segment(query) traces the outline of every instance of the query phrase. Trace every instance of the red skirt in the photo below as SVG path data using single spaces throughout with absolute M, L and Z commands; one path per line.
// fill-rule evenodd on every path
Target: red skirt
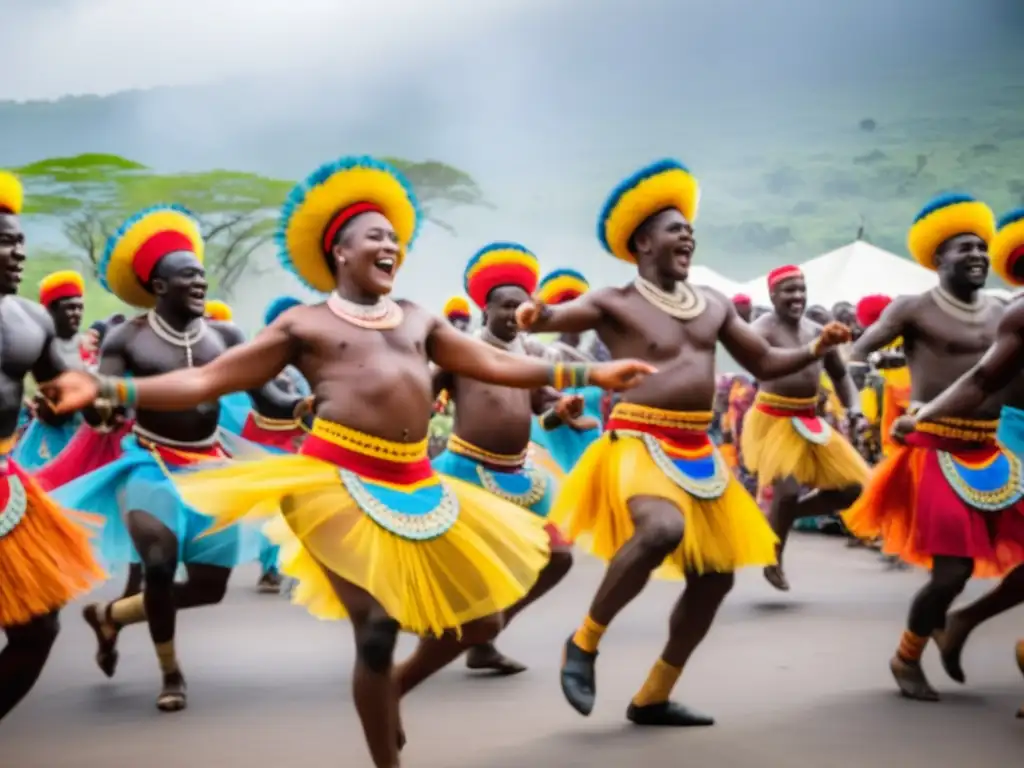
M 241 433 L 242 438 L 266 447 L 275 448 L 288 453 L 296 453 L 306 435 L 301 423 L 295 421 L 293 426 L 287 427 L 277 426 L 269 427 L 250 410 Z
M 995 443 L 974 443 L 918 432 L 907 438 L 907 445 L 897 446 L 893 453 L 875 468 L 859 500 L 842 516 L 850 531 L 861 538 L 882 538 L 884 552 L 916 566 L 930 568 L 935 555 L 974 559 L 976 578 L 998 578 L 1024 562 L 1024 503 L 1021 498 L 1020 461 Z
M 121 442 L 131 431 L 131 423 L 122 423 L 109 432 L 101 432 L 85 424 L 80 427 L 71 440 L 59 454 L 34 473 L 34 478 L 43 490 L 49 491 L 60 487 L 106 465 L 120 457 L 122 453 Z

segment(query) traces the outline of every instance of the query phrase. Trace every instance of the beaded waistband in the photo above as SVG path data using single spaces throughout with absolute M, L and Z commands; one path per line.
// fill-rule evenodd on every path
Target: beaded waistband
M 271 432 L 275 431 L 279 432 L 294 431 L 300 429 L 302 426 L 301 420 L 296 418 L 288 419 L 282 419 L 266 417 L 253 410 L 250 414 L 255 425 L 265 431 Z
M 612 428 L 611 423 L 617 421 L 658 428 L 664 428 L 684 431 L 705 432 L 709 429 L 713 419 L 713 413 L 709 411 L 675 411 L 662 409 L 631 403 L 620 402 L 614 405 L 610 417 L 609 429 Z
M 157 446 L 188 451 L 194 450 L 199 451 L 207 450 L 215 446 L 218 441 L 218 436 L 216 431 L 207 438 L 196 441 L 182 441 L 164 437 L 142 427 L 137 424 L 132 424 L 132 431 L 140 442 L 152 444 Z
M 759 405 L 763 405 L 773 409 L 784 411 L 803 411 L 809 408 L 816 408 L 818 401 L 817 396 L 796 398 L 784 396 L 760 390 L 756 393 L 755 404 Z
M 427 459 L 428 447 L 428 440 L 424 439 L 415 443 L 399 443 L 390 441 L 349 428 L 336 423 L 316 418 L 310 431 L 311 436 L 317 438 L 349 452 L 389 462 L 402 463 L 416 463 Z
M 448 438 L 447 449 L 453 453 L 487 465 L 498 467 L 517 468 L 524 466 L 528 453 L 528 449 L 524 449 L 521 453 L 513 455 L 504 455 L 487 451 L 472 444 L 452 433 Z
M 995 420 L 981 420 L 946 417 L 927 422 L 919 422 L 916 426 L 916 430 L 920 433 L 948 439 L 977 443 L 990 443 L 995 442 L 999 421 Z

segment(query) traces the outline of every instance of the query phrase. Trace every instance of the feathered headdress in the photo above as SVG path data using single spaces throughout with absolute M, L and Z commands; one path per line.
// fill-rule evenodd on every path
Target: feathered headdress
M 210 320 L 225 322 L 230 322 L 233 318 L 233 313 L 229 305 L 220 300 L 213 299 L 206 302 L 205 315 Z
M 303 304 L 300 300 L 296 298 L 288 296 L 279 296 L 271 301 L 266 308 L 264 315 L 264 325 L 271 325 L 278 317 L 291 308 Z
M 1017 208 L 1000 218 L 997 231 L 990 244 L 989 251 L 992 267 L 1002 280 L 1015 287 L 1024 286 L 1024 208 Z
M 875 294 L 863 297 L 857 303 L 855 312 L 858 324 L 865 329 L 874 324 L 892 301 L 891 297 L 881 294 Z
M 24 190 L 22 184 L 18 178 L 9 172 L 0 170 L 0 213 L 7 213 L 17 215 L 22 213 L 24 201 Z
M 156 305 L 156 297 L 148 286 L 156 266 L 163 257 L 171 253 L 181 251 L 192 252 L 201 263 L 204 257 L 204 244 L 198 222 L 186 208 L 176 205 L 158 205 L 143 210 L 128 219 L 108 240 L 105 251 L 100 260 L 97 271 L 102 285 L 125 303 L 136 308 L 150 308 Z
M 672 208 L 679 210 L 690 223 L 694 222 L 698 213 L 700 190 L 698 182 L 685 165 L 673 159 L 663 159 L 640 169 L 617 185 L 606 201 L 599 216 L 597 231 L 599 240 L 605 249 L 615 257 L 635 264 L 635 258 L 629 248 L 630 241 L 639 226 L 650 217 L 661 211 Z
M 40 281 L 39 290 L 39 303 L 46 306 L 65 298 L 80 298 L 84 296 L 84 280 L 81 274 L 72 270 L 61 270 L 47 275 Z
M 974 234 L 989 244 L 995 233 L 995 218 L 991 208 L 967 194 L 943 194 L 930 201 L 918 214 L 909 230 L 907 242 L 908 251 L 917 262 L 928 269 L 936 270 L 935 253 L 943 243 L 953 237 L 963 234 Z
M 373 211 L 382 214 L 392 225 L 398 238 L 400 262 L 411 248 L 417 235 L 421 216 L 416 196 L 411 186 L 402 174 L 390 164 L 367 156 L 349 156 L 321 166 L 290 192 L 282 208 L 277 236 L 280 260 L 284 268 L 300 279 L 306 286 L 322 293 L 333 292 L 337 282 L 328 265 L 334 239 L 344 225 L 360 214 Z
M 556 269 L 549 273 L 541 280 L 536 292 L 536 298 L 544 304 L 555 305 L 567 302 L 579 297 L 589 290 L 589 284 L 585 278 L 580 272 L 570 269 Z
M 507 285 L 519 286 L 530 296 L 536 289 L 539 278 L 539 264 L 535 255 L 522 245 L 510 242 L 495 242 L 481 248 L 468 262 L 464 275 L 464 288 L 471 300 L 481 309 L 485 308 L 488 296 L 494 288 Z
M 471 317 L 471 308 L 468 300 L 463 295 L 455 295 L 450 297 L 445 303 L 443 309 L 443 316 L 450 320 L 461 319 L 469 320 Z

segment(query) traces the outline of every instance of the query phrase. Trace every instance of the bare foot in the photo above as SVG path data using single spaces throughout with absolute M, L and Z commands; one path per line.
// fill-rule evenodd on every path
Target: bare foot
M 94 603 L 84 606 L 82 617 L 94 632 L 97 640 L 97 651 L 95 657 L 96 663 L 107 678 L 112 678 L 116 672 L 119 656 L 116 646 L 119 633 L 118 627 L 106 618 L 108 608 L 106 604 Z
M 787 592 L 790 590 L 790 586 L 783 570 L 779 564 L 765 567 L 763 572 L 766 579 L 774 588 L 780 591 Z
M 184 710 L 187 704 L 187 688 L 183 675 L 179 672 L 164 676 L 163 687 L 156 703 L 158 709 L 163 712 L 176 712 Z
M 931 686 L 927 680 L 920 664 L 905 661 L 897 655 L 892 658 L 890 665 L 892 673 L 903 696 L 918 701 L 936 702 L 940 700 L 939 694 Z
M 943 667 L 950 678 L 962 684 L 966 682 L 965 674 L 962 668 L 961 658 L 964 645 L 973 628 L 966 623 L 960 615 L 950 613 L 947 617 L 945 629 L 937 630 L 933 633 L 933 638 L 939 650 Z
M 518 662 L 507 657 L 503 654 L 491 643 L 487 643 L 471 647 L 466 655 L 466 665 L 468 669 L 476 671 L 490 671 L 499 676 L 510 676 L 526 671 L 527 667 Z

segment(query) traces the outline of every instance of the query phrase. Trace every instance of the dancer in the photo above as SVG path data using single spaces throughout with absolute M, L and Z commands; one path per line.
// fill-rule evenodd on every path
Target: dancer
M 770 382 L 760 382 L 753 408 L 745 416 L 742 438 L 742 454 L 747 470 L 757 476 L 759 490 L 772 489 L 768 519 L 779 540 L 776 564 L 765 566 L 764 577 L 776 590 L 787 591 L 791 588 L 783 568 L 783 554 L 788 535 L 797 520 L 831 515 L 850 506 L 859 494 L 870 470 L 856 449 L 818 413 L 824 371 L 850 422 L 858 424 L 862 419 L 858 394 L 836 349 L 822 357 L 822 362 Z M 817 336 L 823 327 L 805 317 L 806 285 L 802 271 L 796 266 L 781 266 L 768 274 L 768 287 L 773 309 L 750 326 L 774 348 L 801 349 Z
M 568 428 L 590 426 L 581 418 L 582 398 L 545 387 L 531 391 L 498 386 L 440 371 L 435 377 L 434 391 L 447 391 L 454 406 L 454 426 L 445 450 L 431 463 L 437 472 L 477 486 L 546 519 L 555 486 L 551 475 L 527 459 L 534 412 L 541 415 L 541 420 L 551 427 L 565 423 Z M 483 313 L 483 325 L 476 335 L 489 345 L 520 355 L 529 355 L 516 327 L 515 311 L 537 288 L 539 271 L 536 257 L 522 245 L 501 242 L 482 247 L 469 261 L 464 276 L 466 292 Z M 556 528 L 546 526 L 551 540 L 551 559 L 527 595 L 504 613 L 504 624 L 557 585 L 571 569 L 572 553 Z M 490 670 L 506 676 L 526 671 L 526 667 L 501 653 L 490 641 L 470 648 L 466 659 L 469 669 Z
M 992 395 L 973 407 L 958 408 L 954 417 L 917 419 L 917 432 L 875 468 L 862 496 L 843 517 L 851 532 L 867 540 L 882 536 L 883 551 L 908 563 L 932 569 L 929 580 L 912 600 L 906 628 L 889 666 L 904 697 L 934 702 L 940 698 L 924 674 L 920 659 L 931 635 L 944 627 L 947 610 L 972 576 L 987 578 L 1003 575 L 1024 558 L 1024 520 L 1021 516 L 1021 460 L 995 443 L 1000 397 Z M 911 379 L 913 401 L 931 402 L 980 360 L 994 340 L 1004 309 L 982 291 L 989 269 L 988 244 L 994 234 L 995 220 L 988 206 L 965 195 L 943 195 L 925 206 L 909 229 L 908 250 L 919 263 L 938 272 L 939 286 L 922 294 L 896 298 L 854 344 L 853 359 L 859 361 L 902 336 Z
M 186 683 L 175 649 L 176 611 L 222 601 L 232 567 L 257 558 L 258 536 L 237 526 L 211 535 L 203 535 L 211 522 L 183 502 L 168 476 L 192 464 L 214 460 L 225 455 L 217 429 L 219 406 L 215 397 L 188 406 L 171 408 L 171 413 L 136 407 L 133 435 L 125 441 L 124 455 L 106 466 L 60 488 L 54 495 L 70 508 L 104 515 L 109 526 L 126 526 L 144 574 L 143 593 L 104 604 L 89 604 L 82 614 L 97 636 L 97 665 L 110 678 L 116 672 L 118 633 L 126 626 L 147 622 L 163 678 L 156 705 L 163 712 L 181 711 L 186 705 Z M 149 311 L 113 329 L 103 344 L 100 365 L 102 374 L 138 376 L 204 365 L 243 340 L 240 332 L 234 325 L 204 319 L 206 280 L 203 264 L 203 243 L 196 221 L 178 206 L 155 206 L 130 217 L 110 239 L 98 268 L 103 286 L 128 305 Z M 255 401 L 287 400 L 275 387 L 250 392 Z M 186 566 L 187 582 L 174 583 L 179 562 Z M 116 406 L 130 405 L 105 397 Z
M 26 259 L 25 238 L 20 222 L 24 192 L 18 178 L 0 170 L 0 337 L 3 341 L 3 366 L 0 370 L 0 564 L 0 627 L 8 640 L 0 655 L 0 721 L 9 714 L 34 686 L 48 658 L 59 629 L 58 612 L 68 602 L 84 594 L 105 577 L 92 556 L 88 530 L 67 517 L 11 456 L 24 390 L 24 380 L 30 373 L 39 382 L 49 381 L 61 371 L 64 363 L 52 318 L 42 306 L 16 296 Z
M 897 421 L 895 432 L 903 439 L 925 424 L 979 410 L 1000 393 L 1005 398 L 997 435 L 1000 442 L 1019 459 L 1024 458 L 1024 376 L 1021 372 L 1024 357 L 1024 299 L 1018 297 L 1011 301 L 999 325 L 994 344 L 980 361 L 939 396 L 925 405 L 914 416 L 905 416 Z M 1024 564 L 1010 572 L 996 588 L 976 601 L 949 614 L 944 628 L 934 633 L 945 671 L 957 682 L 966 682 L 961 660 L 963 648 L 971 632 L 984 622 L 1024 602 Z M 1018 208 L 1002 218 L 990 249 L 992 267 L 1004 281 L 1016 287 L 1024 285 L 1024 211 Z M 1011 536 L 1010 525 L 1017 533 L 1016 542 L 1024 542 L 1024 520 L 1012 513 L 1004 513 L 998 520 L 1005 538 Z M 1024 643 L 1017 646 L 1017 659 L 1024 673 Z
M 442 314 L 457 330 L 464 331 L 468 330 L 472 321 L 471 307 L 468 301 L 464 296 L 458 295 L 454 295 L 448 299 L 445 303 Z
M 84 281 L 80 274 L 70 269 L 49 274 L 40 283 L 39 302 L 48 312 L 55 328 L 56 336 L 52 346 L 53 353 L 60 356 L 63 369 L 84 369 L 86 359 L 84 354 L 83 341 L 79 333 L 84 307 Z M 19 441 L 12 457 L 22 469 L 33 472 L 58 455 L 71 440 L 79 426 L 81 419 L 77 413 L 64 416 L 53 415 L 42 398 L 36 398 L 34 405 L 34 418 Z
M 579 428 L 579 422 L 573 425 L 539 419 L 534 419 L 531 436 L 533 442 L 544 449 L 557 464 L 562 473 L 571 471 L 588 446 L 600 437 L 603 420 L 602 407 L 605 394 L 600 388 L 591 386 L 566 390 L 567 394 L 579 395 L 583 403 L 583 414 L 593 422 L 593 426 L 585 430 Z M 581 273 L 570 269 L 555 269 L 541 280 L 536 291 L 536 298 L 542 304 L 555 306 L 578 298 L 589 290 L 589 284 Z M 580 349 L 582 335 L 562 333 L 557 340 L 547 345 L 547 355 L 564 363 L 596 362 L 592 356 Z
M 611 390 L 636 386 L 653 368 L 637 361 L 622 361 L 585 368 L 563 366 L 511 355 L 470 337 L 410 302 L 390 300 L 395 274 L 413 243 L 420 216 L 413 192 L 399 172 L 386 163 L 365 157 L 348 157 L 323 166 L 295 188 L 283 208 L 280 235 L 282 262 L 314 290 L 331 294 L 326 302 L 289 311 L 256 337 L 208 365 L 136 381 L 69 375 L 47 386 L 48 396 L 66 410 L 102 394 L 137 403 L 137 408 L 186 409 L 268 380 L 290 362 L 298 366 L 317 390 L 317 419 L 298 456 L 277 456 L 174 477 L 188 500 L 227 523 L 249 516 L 285 516 L 283 571 L 300 579 L 294 597 L 321 618 L 352 618 L 356 648 L 354 697 L 375 766 L 397 767 L 403 738 L 398 698 L 473 645 L 492 639 L 500 627 L 500 613 L 524 598 L 549 560 L 549 543 L 542 519 L 466 483 L 437 477 L 426 456 L 426 433 L 433 400 L 427 357 L 454 374 L 498 385 L 534 389 L 553 381 L 565 385 L 584 379 Z M 391 668 L 399 630 L 422 636 L 417 650 L 399 669 Z
M 611 563 L 581 628 L 567 640 L 560 682 L 567 700 L 580 714 L 589 715 L 595 703 L 595 666 L 599 642 L 613 618 L 642 590 L 655 568 L 668 577 L 688 579 L 686 589 L 671 615 L 668 644 L 626 712 L 632 722 L 644 725 L 711 725 L 714 720 L 668 700 L 689 656 L 706 634 L 722 601 L 731 589 L 737 568 L 774 563 L 776 539 L 753 499 L 739 485 L 707 437 L 715 388 L 715 345 L 720 340 L 733 357 L 762 381 L 784 376 L 810 365 L 848 337 L 845 327 L 829 325 L 818 339 L 800 349 L 775 349 L 749 328 L 726 297 L 713 289 L 691 287 L 687 280 L 695 245 L 692 227 L 699 193 L 696 179 L 678 161 L 662 160 L 637 172 L 614 189 L 600 216 L 598 231 L 602 244 L 614 256 L 637 265 L 638 275 L 630 286 L 592 291 L 558 308 L 532 303 L 519 307 L 520 327 L 541 332 L 596 330 L 615 359 L 635 355 L 660 366 L 658 371 L 614 407 L 603 437 L 588 449 L 563 486 L 550 514 L 556 523 L 566 521 L 572 538 L 589 533 L 591 552 Z

